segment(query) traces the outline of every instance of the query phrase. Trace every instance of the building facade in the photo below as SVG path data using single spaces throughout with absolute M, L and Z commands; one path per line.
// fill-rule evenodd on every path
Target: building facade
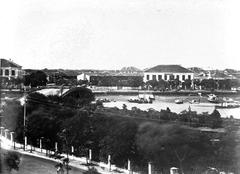
M 4 59 L 1 58 L 0 61 L 0 75 L 1 77 L 10 79 L 13 78 L 21 78 L 23 75 L 22 66 L 19 65 L 10 60 Z
M 144 71 L 144 82 L 146 82 L 150 80 L 154 80 L 158 81 L 161 80 L 165 80 L 165 81 L 178 79 L 179 81 L 183 82 L 188 79 L 191 80 L 194 78 L 194 73 L 191 71 L 179 65 L 160 65 L 153 67 Z
M 143 76 L 140 74 L 126 73 L 122 73 L 104 72 L 93 72 L 91 73 L 83 73 L 77 76 L 77 79 L 80 80 L 84 80 L 88 81 L 91 85 L 102 86 L 126 86 L 137 87 L 141 86 L 141 85 L 143 81 Z

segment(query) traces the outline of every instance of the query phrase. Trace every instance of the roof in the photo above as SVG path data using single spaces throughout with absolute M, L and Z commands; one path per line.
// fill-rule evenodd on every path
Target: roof
M 114 72 L 84 72 L 86 73 L 81 73 L 83 74 L 91 76 L 131 76 L 129 77 L 138 76 L 143 76 L 143 73 L 142 72 L 134 73 L 117 72 L 116 73 Z
M 179 65 L 157 65 L 157 66 L 150 68 L 144 71 L 145 72 L 157 72 L 172 73 L 193 73 L 193 72 Z
M 20 68 L 23 67 L 19 65 L 10 60 L 2 59 L 1 57 L 0 62 L 0 66 L 3 67 L 11 67 Z
M 220 71 L 216 71 L 212 74 L 211 75 L 212 78 L 217 78 L 222 79 L 231 78 L 231 76 L 224 74 L 225 73 Z

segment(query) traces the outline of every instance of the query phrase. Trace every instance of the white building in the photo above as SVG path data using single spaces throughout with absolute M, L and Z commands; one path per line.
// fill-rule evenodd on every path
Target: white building
M 171 80 L 177 79 L 183 82 L 184 81 L 187 79 L 192 80 L 194 77 L 194 73 L 191 71 L 179 65 L 159 65 L 148 69 L 144 71 L 144 82 L 146 82 L 150 80 L 157 80 L 157 81 L 161 80 L 161 79 L 166 81 Z
M 23 67 L 15 63 L 10 60 L 2 59 L 1 57 L 0 62 L 0 76 L 6 78 L 10 79 L 11 78 L 15 78 L 22 77 L 23 73 L 22 68 Z
M 83 73 L 79 75 L 77 75 L 77 79 L 78 81 L 81 80 L 85 80 L 90 81 L 90 77 L 91 77 L 93 73 Z

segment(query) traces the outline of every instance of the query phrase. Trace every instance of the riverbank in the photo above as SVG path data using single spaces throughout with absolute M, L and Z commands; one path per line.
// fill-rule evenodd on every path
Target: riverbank
M 140 93 L 151 93 L 155 95 L 163 95 L 170 96 L 174 95 L 179 96 L 193 95 L 197 95 L 200 93 L 203 95 L 205 95 L 213 93 L 217 95 L 240 95 L 240 91 L 224 90 L 213 90 L 215 91 L 207 90 L 172 90 L 164 91 L 146 90 L 139 90 L 121 89 L 104 89 L 104 90 L 88 88 L 91 89 L 94 94 L 99 95 L 137 95 Z M 23 90 L 17 89 L 11 89 L 13 90 L 7 89 L 1 89 L 2 96 L 3 95 L 8 95 L 12 93 L 19 94 L 23 94 L 24 92 Z M 51 89 L 53 88 L 48 88 Z
M 93 90 L 93 93 L 97 95 L 137 95 L 140 93 L 151 93 L 155 95 L 170 96 L 174 96 L 172 95 L 178 96 L 195 95 L 199 95 L 200 92 L 203 95 L 207 95 L 213 93 L 217 95 L 239 95 L 240 93 L 239 91 L 221 90 L 216 90 L 212 91 L 206 90 L 182 90 L 178 91 L 174 90 L 170 91 L 163 91 L 145 90 Z

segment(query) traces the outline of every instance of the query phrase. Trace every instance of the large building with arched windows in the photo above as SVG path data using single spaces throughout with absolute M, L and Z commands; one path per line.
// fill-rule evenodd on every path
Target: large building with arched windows
M 146 82 L 150 80 L 154 80 L 158 81 L 161 80 L 165 80 L 165 81 L 177 79 L 182 82 L 186 80 L 187 79 L 192 80 L 194 77 L 194 73 L 191 71 L 179 65 L 157 65 L 157 66 L 150 68 L 144 71 L 144 82 Z

